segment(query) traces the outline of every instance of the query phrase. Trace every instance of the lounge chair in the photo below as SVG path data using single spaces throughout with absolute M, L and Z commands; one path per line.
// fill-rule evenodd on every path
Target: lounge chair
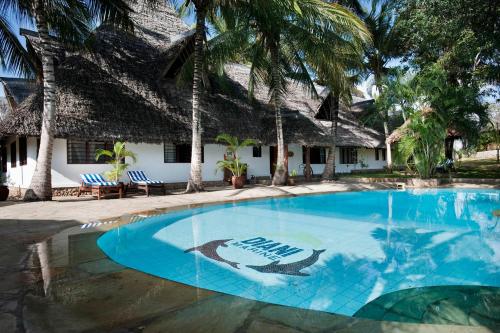
M 152 180 L 146 176 L 143 171 L 128 171 L 127 173 L 130 179 L 130 185 L 136 187 L 141 190 L 144 190 L 147 196 L 149 196 L 150 190 L 152 188 L 161 188 L 166 195 L 166 190 L 165 183 L 156 180 Z
M 103 176 L 99 174 L 79 174 L 82 181 L 78 193 L 78 197 L 83 193 L 90 192 L 93 196 L 97 196 L 98 200 L 100 200 L 101 196 L 107 193 L 117 193 L 121 199 L 123 196 L 123 186 L 117 182 L 112 182 L 105 180 Z

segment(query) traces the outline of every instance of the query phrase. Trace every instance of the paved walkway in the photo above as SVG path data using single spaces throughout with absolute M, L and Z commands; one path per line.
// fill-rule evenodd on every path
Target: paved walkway
M 206 192 L 189 194 L 179 194 L 151 196 L 136 195 L 120 199 L 113 198 L 97 200 L 89 196 L 79 197 L 58 198 L 51 202 L 34 202 L 30 203 L 9 201 L 11 202 L 0 203 L 0 219 L 66 221 L 71 220 L 86 223 L 92 220 L 119 216 L 128 213 L 196 204 L 249 199 L 329 192 L 333 192 L 353 190 L 362 190 L 388 188 L 389 185 L 379 184 L 337 183 L 316 183 L 293 186 L 276 187 L 260 186 L 247 187 L 239 190 L 234 190 L 229 187 L 224 189 L 218 188 L 209 188 Z
M 41 242 L 67 228 L 99 219 L 103 219 L 141 211 L 215 202 L 353 190 L 386 189 L 389 184 L 367 184 L 337 182 L 324 184 L 315 183 L 289 187 L 272 187 L 258 186 L 237 190 L 227 189 L 194 194 L 176 194 L 164 196 L 136 196 L 123 199 L 108 199 L 99 201 L 89 198 L 66 198 L 49 202 L 0 202 L 0 332 L 54 332 L 56 327 L 59 332 L 75 331 L 102 332 L 104 325 L 111 325 L 113 332 L 135 332 L 144 331 L 153 332 L 182 331 L 189 327 L 188 331 L 245 332 L 299 331 L 376 332 L 493 332 L 489 329 L 448 326 L 416 325 L 355 319 L 319 312 L 287 308 L 199 290 L 156 278 L 128 269 L 113 270 L 114 264 L 97 252 L 96 258 L 84 258 L 86 262 L 80 262 L 74 256 L 75 267 L 59 268 L 49 273 L 60 285 L 59 289 L 54 289 L 52 297 L 43 296 L 43 279 L 35 273 L 44 269 L 43 263 L 33 261 L 34 244 Z M 100 274 L 82 277 L 82 268 L 92 262 L 99 263 Z M 76 236 L 74 246 L 77 255 L 93 255 L 79 248 L 81 241 Z M 124 306 L 128 306 L 127 315 L 120 311 Z M 138 302 L 146 296 L 152 300 L 145 302 Z M 214 320 L 216 314 L 227 314 Z M 101 304 L 98 310 L 94 304 Z

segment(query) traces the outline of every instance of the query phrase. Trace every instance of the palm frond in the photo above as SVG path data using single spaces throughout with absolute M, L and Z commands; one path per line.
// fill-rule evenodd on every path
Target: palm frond
M 0 16 L 0 65 L 4 69 L 27 78 L 34 78 L 34 65 L 32 59 L 24 47 L 23 47 L 4 16 Z

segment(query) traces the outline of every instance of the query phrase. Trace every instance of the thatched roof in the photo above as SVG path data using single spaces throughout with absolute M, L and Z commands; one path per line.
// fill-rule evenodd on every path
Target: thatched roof
M 191 89 L 179 87 L 165 72 L 192 43 L 192 33 L 178 17 L 174 10 L 167 6 L 160 6 L 153 11 L 136 5 L 134 17 L 137 29 L 133 35 L 103 27 L 98 30 L 91 51 L 71 53 L 67 51 L 56 68 L 57 100 L 55 137 L 68 138 L 118 139 L 132 142 L 191 142 Z M 224 132 L 244 138 L 253 138 L 265 144 L 272 144 L 276 141 L 274 114 L 266 106 L 268 99 L 266 87 L 258 89 L 256 101 L 250 103 L 247 97 L 248 67 L 240 65 L 231 65 L 226 68 L 228 83 L 220 87 L 216 85 L 206 94 L 202 103 L 203 139 L 206 143 L 212 142 L 217 135 Z M 291 85 L 289 94 L 285 97 L 283 114 L 286 142 L 313 145 L 328 145 L 329 126 L 313 118 L 322 101 L 313 99 L 299 86 Z M 42 89 L 38 88 L 1 122 L 0 135 L 38 136 L 40 130 L 43 98 Z M 339 145 L 366 146 L 371 147 L 380 146 L 379 134 L 374 131 L 368 131 L 348 120 L 339 131 Z M 25 34 L 29 43 L 36 50 L 37 39 L 36 34 Z

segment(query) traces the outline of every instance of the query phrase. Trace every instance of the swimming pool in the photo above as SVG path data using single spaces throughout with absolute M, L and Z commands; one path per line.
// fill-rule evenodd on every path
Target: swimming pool
M 493 216 L 493 211 L 500 206 L 500 190 L 444 189 L 424 190 L 351 192 L 271 199 L 217 205 L 169 213 L 119 227 L 109 231 L 99 238 L 98 245 L 113 260 L 123 265 L 157 276 L 197 287 L 271 303 L 348 315 L 352 315 L 364 305 L 379 296 L 391 292 L 415 287 L 447 285 L 478 285 L 500 287 L 500 231 L 499 218 Z

